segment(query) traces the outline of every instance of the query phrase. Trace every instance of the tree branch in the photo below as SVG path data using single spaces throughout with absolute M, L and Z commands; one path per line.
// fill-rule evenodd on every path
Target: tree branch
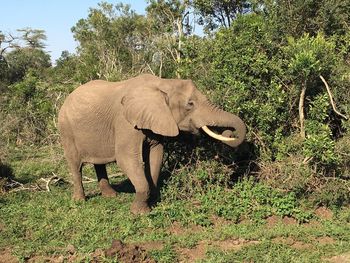
M 348 120 L 348 117 L 339 112 L 336 108 L 335 101 L 334 103 L 333 97 L 327 82 L 326 81 L 321 74 L 320 77 L 323 83 L 324 83 L 327 90 L 329 96 L 330 102 L 335 113 L 342 117 L 343 118 L 347 120 Z

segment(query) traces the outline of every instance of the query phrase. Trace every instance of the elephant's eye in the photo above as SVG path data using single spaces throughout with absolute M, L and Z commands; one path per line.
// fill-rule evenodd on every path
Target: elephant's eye
M 189 100 L 186 106 L 186 110 L 191 110 L 194 106 L 194 102 L 191 100 Z

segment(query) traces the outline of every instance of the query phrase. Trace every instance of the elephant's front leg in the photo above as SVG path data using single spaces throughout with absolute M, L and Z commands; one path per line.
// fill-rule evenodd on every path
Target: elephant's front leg
M 150 188 L 144 172 L 144 164 L 142 158 L 142 145 L 143 141 L 137 138 L 135 139 L 134 143 L 126 145 L 121 145 L 120 151 L 117 151 L 117 162 L 119 166 L 126 174 L 135 188 L 136 194 L 135 198 L 131 206 L 131 212 L 134 214 L 140 214 L 149 212 L 150 210 L 148 203 L 148 201 L 150 194 Z

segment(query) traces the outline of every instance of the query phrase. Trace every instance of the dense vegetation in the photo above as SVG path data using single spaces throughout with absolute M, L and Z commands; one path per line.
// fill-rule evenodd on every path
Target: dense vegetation
M 69 204 L 65 182 L 70 181 L 59 143 L 59 135 L 57 131 L 57 113 L 64 99 L 75 87 L 92 79 L 122 80 L 147 72 L 166 78 L 190 78 L 214 102 L 226 110 L 239 115 L 246 123 L 248 128 L 247 141 L 235 151 L 205 137 L 196 138 L 183 134 L 181 140 L 168 140 L 163 172 L 162 201 L 151 214 L 132 226 L 135 219 L 127 218 L 127 226 L 119 226 L 123 231 L 114 238 L 128 240 L 144 226 L 165 227 L 175 222 L 187 225 L 211 226 L 217 217 L 234 223 L 247 219 L 258 223 L 272 215 L 293 217 L 299 222 L 306 222 L 313 218 L 313 207 L 327 206 L 339 212 L 339 220 L 349 225 L 350 213 L 343 211 L 350 203 L 350 4 L 348 0 L 321 0 L 285 1 L 254 0 L 248 1 L 182 0 L 149 0 L 145 15 L 136 14 L 128 5 L 102 3 L 96 8 L 91 8 L 88 15 L 72 27 L 72 32 L 79 45 L 75 55 L 63 50 L 61 57 L 52 66 L 49 55 L 45 50 L 45 31 L 30 28 L 20 29 L 16 34 L 0 33 L 0 207 L 0 233 L 4 224 L 10 226 L 3 231 L 12 245 L 23 241 L 24 253 L 18 246 L 16 252 L 20 257 L 40 251 L 51 254 L 53 249 L 63 245 L 44 241 L 46 236 L 35 231 L 43 250 L 27 245 L 24 233 L 35 218 L 45 224 L 38 211 L 27 208 L 29 221 L 23 225 L 11 225 L 10 215 L 16 220 L 22 216 L 17 204 L 33 199 L 43 208 L 47 199 L 52 207 L 68 205 L 62 214 L 76 209 L 76 205 Z M 201 238 L 196 236 L 195 240 L 188 241 L 167 238 L 165 249 L 153 253 L 154 258 L 171 262 L 176 256 L 171 245 L 189 242 L 193 245 Z M 19 188 L 39 190 L 40 181 L 53 175 L 58 177 L 55 190 L 50 196 L 46 193 L 20 193 Z M 81 254 L 96 249 L 93 245 L 99 242 L 103 247 L 108 240 L 96 241 L 100 236 L 85 237 L 92 244 L 84 245 L 78 232 L 64 238 L 82 247 Z M 284 251 L 279 261 L 290 259 L 300 262 L 299 257 L 285 247 L 273 245 L 265 241 L 257 245 L 261 251 Z M 98 198 L 94 202 L 100 202 L 99 207 L 109 211 L 111 204 Z M 341 230 L 330 227 L 339 234 L 333 234 L 346 242 L 350 242 L 350 236 L 342 236 Z M 215 251 L 207 254 L 213 261 L 225 256 Z M 263 231 L 254 229 L 251 239 L 261 238 Z M 250 236 L 237 226 L 235 235 Z M 49 217 L 56 217 L 47 206 L 44 214 Z M 250 251 L 252 262 L 262 255 Z M 344 243 L 339 242 L 333 251 L 342 251 Z M 310 255 L 319 260 L 322 255 L 318 250 Z M 87 204 L 79 206 L 92 213 L 92 209 Z M 63 232 L 68 231 L 66 225 L 57 223 Z M 160 233 L 154 232 L 152 238 L 161 240 Z M 241 261 L 243 256 L 238 253 L 234 257 Z M 127 209 L 119 210 L 114 210 L 126 214 Z M 0 238 L 0 247 L 6 242 Z M 121 197 L 128 203 L 130 198 Z

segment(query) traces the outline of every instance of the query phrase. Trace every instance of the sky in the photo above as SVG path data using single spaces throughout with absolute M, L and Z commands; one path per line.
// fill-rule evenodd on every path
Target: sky
M 46 50 L 50 55 L 53 62 L 61 56 L 62 51 L 67 50 L 73 54 L 77 45 L 71 32 L 71 28 L 77 23 L 79 19 L 87 17 L 90 7 L 96 7 L 102 0 L 9 0 L 1 2 L 0 15 L 0 30 L 4 33 L 9 33 L 16 35 L 16 30 L 29 27 L 33 29 L 40 29 L 45 30 L 47 38 L 46 44 L 47 44 Z M 103 0 L 106 2 L 114 4 L 121 2 L 131 5 L 132 9 L 136 10 L 137 13 L 142 14 L 145 12 L 146 0 Z

